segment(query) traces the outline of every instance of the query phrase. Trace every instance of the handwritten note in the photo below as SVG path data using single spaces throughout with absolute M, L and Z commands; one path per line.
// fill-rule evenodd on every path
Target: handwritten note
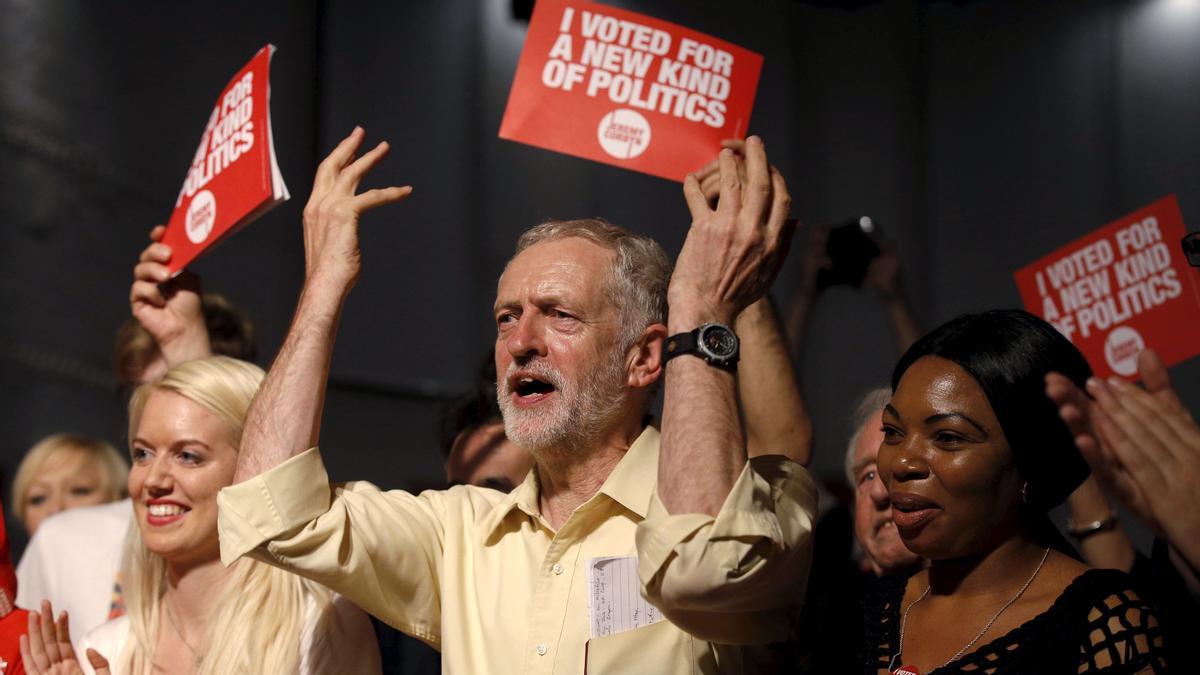
M 611 556 L 590 559 L 588 563 L 588 603 L 591 638 L 602 637 L 653 624 L 663 619 L 660 611 L 641 596 L 638 572 L 638 561 L 636 556 Z

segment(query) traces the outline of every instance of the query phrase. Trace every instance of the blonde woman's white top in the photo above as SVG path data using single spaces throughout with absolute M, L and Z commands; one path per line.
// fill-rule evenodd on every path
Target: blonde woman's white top
M 301 645 L 301 659 L 298 675 L 357 674 L 378 675 L 381 671 L 379 652 L 374 631 L 367 614 L 342 596 L 334 596 L 333 607 L 336 615 L 325 620 L 321 617 L 319 607 L 313 596 L 307 598 L 306 620 Z M 130 622 L 127 615 L 105 623 L 91 631 L 79 643 L 77 656 L 86 675 L 95 675 L 86 657 L 86 651 L 90 646 L 114 664 L 112 675 L 125 675 L 115 664 L 130 637 Z M 315 634 L 317 625 L 323 628 L 320 634 Z
M 41 600 L 49 599 L 55 611 L 68 611 L 72 642 L 78 647 L 83 636 L 108 620 L 121 559 L 125 537 L 132 518 L 132 503 L 129 498 L 97 506 L 76 508 L 48 517 L 39 527 L 26 549 L 17 568 L 18 586 L 16 604 L 25 609 L 41 611 Z

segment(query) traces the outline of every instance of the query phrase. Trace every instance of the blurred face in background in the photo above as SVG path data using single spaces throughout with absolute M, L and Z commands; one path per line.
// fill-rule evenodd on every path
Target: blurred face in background
M 878 576 L 917 566 L 921 558 L 906 548 L 892 520 L 892 512 L 887 490 L 879 476 L 877 469 L 877 458 L 884 435 L 882 429 L 882 413 L 876 413 L 863 427 L 854 448 L 853 462 L 855 487 L 854 508 L 854 525 L 855 535 L 865 554 L 865 561 L 872 572 Z
M 105 486 L 105 475 L 98 461 L 79 450 L 64 447 L 48 458 L 34 475 L 22 500 L 24 505 L 23 523 L 28 534 L 32 535 L 46 517 L 65 510 L 82 506 L 99 505 L 110 500 L 109 490 Z
M 465 484 L 491 488 L 507 492 L 523 481 L 533 464 L 533 457 L 526 450 L 507 439 L 503 422 L 493 422 L 464 430 L 456 437 L 446 462 L 447 481 L 449 485 Z

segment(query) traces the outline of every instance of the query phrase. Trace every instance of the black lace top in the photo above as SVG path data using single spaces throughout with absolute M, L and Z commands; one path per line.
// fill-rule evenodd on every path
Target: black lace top
M 1114 570 L 1089 570 L 1074 580 L 1048 610 L 953 662 L 924 675 L 947 675 L 963 673 L 982 675 L 1060 673 L 1116 674 L 1125 673 L 1167 673 L 1162 633 L 1156 610 L 1133 592 L 1128 574 Z M 901 603 L 907 579 L 901 574 L 880 579 L 865 601 L 865 629 L 867 652 L 864 656 L 864 674 L 885 675 L 898 639 Z

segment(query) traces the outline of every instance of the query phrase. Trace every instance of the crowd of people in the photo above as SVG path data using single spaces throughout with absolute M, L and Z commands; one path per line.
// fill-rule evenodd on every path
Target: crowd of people
M 442 420 L 447 489 L 411 494 L 360 482 L 330 484 L 319 445 L 325 391 L 340 312 L 361 271 L 357 221 L 363 213 L 404 200 L 411 187 L 359 188 L 388 151 L 386 142 L 361 153 L 365 133 L 357 128 L 319 165 L 304 216 L 305 278 L 293 322 L 269 371 L 256 367 L 252 322 L 188 273 L 171 279 L 160 226 L 134 267 L 130 320 L 117 335 L 117 372 L 128 401 L 128 463 L 106 442 L 63 433 L 31 447 L 12 484 L 11 508 L 33 537 L 16 571 L 0 556 L 0 650 L 0 673 L 386 673 L 442 671 L 452 673 L 1163 673 L 1182 666 L 1200 589 L 1200 498 L 1191 488 L 1200 469 L 1200 430 L 1171 387 L 1165 367 L 1150 348 L 1138 358 L 1144 386 L 1095 378 L 1080 352 L 1047 323 L 1021 310 L 995 310 L 958 317 L 923 335 L 904 294 L 895 247 L 884 244 L 861 283 L 877 292 L 893 325 L 900 357 L 889 382 L 862 397 L 845 451 L 845 486 L 821 486 L 810 474 L 814 424 L 795 367 L 826 259 L 824 228 L 809 227 L 800 283 L 782 320 L 768 295 L 796 230 L 786 185 L 758 136 L 726 143 L 716 160 L 683 183 L 692 225 L 674 264 L 655 241 L 599 219 L 547 221 L 523 233 L 497 285 L 495 350 L 484 359 L 477 385 Z M 1115 515 L 1118 504 L 1156 535 L 1150 556 L 1137 551 Z M 818 498 L 840 490 L 850 495 L 846 509 L 818 511 Z M 1047 513 L 1066 501 L 1071 517 L 1064 534 Z

